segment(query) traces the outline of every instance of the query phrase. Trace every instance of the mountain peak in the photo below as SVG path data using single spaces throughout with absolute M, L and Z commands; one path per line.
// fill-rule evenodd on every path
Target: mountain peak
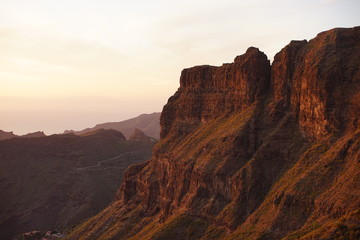
M 135 128 L 133 133 L 129 138 L 130 141 L 150 141 L 154 142 L 157 140 L 148 136 L 143 132 L 137 128 Z
M 31 138 L 40 137 L 44 137 L 46 136 L 43 131 L 36 131 L 38 132 L 29 133 L 21 136 L 19 137 L 26 138 Z
M 174 96 L 172 96 L 164 107 L 160 120 L 161 128 L 161 137 L 163 138 L 167 135 L 172 132 L 177 135 L 185 135 L 194 127 L 203 124 L 219 117 L 238 112 L 256 102 L 264 96 L 269 87 L 271 67 L 270 62 L 265 54 L 252 46 L 245 54 L 236 57 L 233 63 L 223 65 L 219 67 L 205 65 L 201 66 L 197 66 L 183 70 L 180 77 L 180 87 Z
M 11 138 L 16 137 L 15 133 L 14 135 L 12 131 L 11 132 L 7 132 L 2 130 L 0 130 L 0 140 L 10 139 Z

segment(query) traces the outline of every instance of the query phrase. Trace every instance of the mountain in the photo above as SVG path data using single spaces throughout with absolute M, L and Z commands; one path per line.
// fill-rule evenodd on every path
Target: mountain
M 43 137 L 47 136 L 43 133 L 45 132 L 39 131 L 31 133 L 29 133 L 21 136 L 19 137 L 25 138 L 29 138 L 39 137 Z
M 13 132 L 6 132 L 2 130 L 0 130 L 0 140 L 10 139 L 11 138 L 16 137 L 15 133 L 14 135 Z
M 158 139 L 160 138 L 160 113 L 153 113 L 151 114 L 142 114 L 137 117 L 129 119 L 124 121 L 118 122 L 111 122 L 99 124 L 92 128 L 88 128 L 80 131 L 67 130 L 63 133 L 67 134 L 71 133 L 79 135 L 99 129 L 113 129 L 119 131 L 123 133 L 128 140 L 135 129 L 139 129 L 147 135 L 153 138 Z
M 19 136 L 14 134 L 13 132 L 6 132 L 2 130 L 0 130 L 0 140 L 4 140 L 9 139 L 16 137 L 29 138 L 40 137 L 44 137 L 47 136 L 43 133 L 45 132 L 38 131 L 33 133 L 29 133 L 24 135 Z
M 292 41 L 276 55 L 271 65 L 265 54 L 254 47 L 249 48 L 246 53 L 235 58 L 234 62 L 217 67 L 209 66 L 198 66 L 183 70 L 180 79 L 180 88 L 168 101 L 161 114 L 161 139 L 155 147 L 152 158 L 146 162 L 133 165 L 128 168 L 115 201 L 104 210 L 72 230 L 64 239 L 140 239 L 144 240 L 225 239 L 259 240 L 322 239 L 360 239 L 360 44 L 360 27 L 333 29 L 319 34 L 310 41 Z
M 47 230 L 54 230 L 63 231 L 81 222 L 97 213 L 111 203 L 119 186 L 125 170 L 130 164 L 142 162 L 150 158 L 154 142 L 146 141 L 127 141 L 123 134 L 115 130 L 99 129 L 81 136 L 71 135 L 54 135 L 45 137 L 27 138 L 14 138 L 0 141 L 0 239 L 11 239 L 16 235 L 27 232 L 33 233 L 37 236 L 42 231 L 45 236 Z
M 143 132 L 140 130 L 136 128 L 133 133 L 129 138 L 130 141 L 145 141 L 156 142 L 157 140 L 148 136 Z

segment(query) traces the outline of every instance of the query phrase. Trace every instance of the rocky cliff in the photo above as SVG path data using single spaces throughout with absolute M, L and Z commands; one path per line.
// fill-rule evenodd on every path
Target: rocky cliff
M 115 201 L 106 209 L 69 233 L 66 239 L 255 239 L 358 239 L 360 235 L 360 80 L 360 26 L 349 29 L 335 29 L 321 33 L 310 41 L 293 41 L 277 54 L 271 66 L 265 54 L 252 47 L 244 54 L 235 58 L 234 62 L 219 67 L 199 66 L 183 70 L 180 79 L 180 87 L 164 107 L 161 117 L 161 139 L 154 149 L 152 160 L 129 167 Z
M 238 112 L 259 100 L 265 93 L 269 86 L 270 66 L 270 62 L 264 53 L 255 48 L 250 47 L 245 54 L 235 58 L 234 63 L 224 65 L 220 67 L 208 66 L 199 66 L 183 70 L 180 79 L 180 87 L 176 94 L 169 99 L 168 104 L 165 105 L 160 119 L 161 127 L 161 137 L 164 138 L 172 129 L 172 133 L 175 137 L 192 131 L 194 127 L 208 122 L 214 119 Z

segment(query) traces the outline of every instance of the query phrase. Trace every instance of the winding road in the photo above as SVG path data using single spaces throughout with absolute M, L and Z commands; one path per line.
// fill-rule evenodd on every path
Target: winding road
M 112 158 L 99 161 L 96 165 L 88 166 L 86 167 L 76 168 L 76 170 L 81 171 L 100 171 L 110 169 L 122 169 L 124 170 L 128 167 L 110 166 L 104 166 L 105 163 L 109 163 L 127 155 L 139 152 L 141 151 L 133 151 L 131 152 L 126 152 Z

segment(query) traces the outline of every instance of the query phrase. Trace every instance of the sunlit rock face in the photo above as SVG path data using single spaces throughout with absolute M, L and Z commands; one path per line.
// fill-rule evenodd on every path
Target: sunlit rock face
M 81 236 L 85 239 L 95 239 L 100 236 L 106 239 L 279 239 L 331 239 L 340 231 L 336 222 L 341 221 L 350 232 L 354 226 L 359 228 L 360 191 L 359 187 L 360 171 L 360 131 L 359 127 L 360 103 L 360 27 L 348 29 L 335 29 L 321 33 L 310 41 L 293 41 L 279 52 L 271 65 L 264 53 L 252 47 L 244 54 L 235 58 L 235 62 L 218 67 L 199 66 L 183 70 L 180 79 L 180 87 L 164 107 L 161 117 L 161 139 L 155 147 L 152 160 L 129 167 L 114 203 L 105 210 L 70 233 L 67 239 L 77 239 Z
M 183 70 L 180 79 L 180 87 L 173 97 L 172 96 L 164 107 L 161 119 L 161 135 L 163 138 L 172 130 L 176 134 L 185 134 L 193 127 L 223 116 L 238 112 L 262 98 L 269 87 L 270 75 L 270 62 L 264 53 L 253 47 L 250 47 L 245 54 L 236 57 L 233 63 L 223 65 L 219 67 L 209 66 L 198 66 Z

